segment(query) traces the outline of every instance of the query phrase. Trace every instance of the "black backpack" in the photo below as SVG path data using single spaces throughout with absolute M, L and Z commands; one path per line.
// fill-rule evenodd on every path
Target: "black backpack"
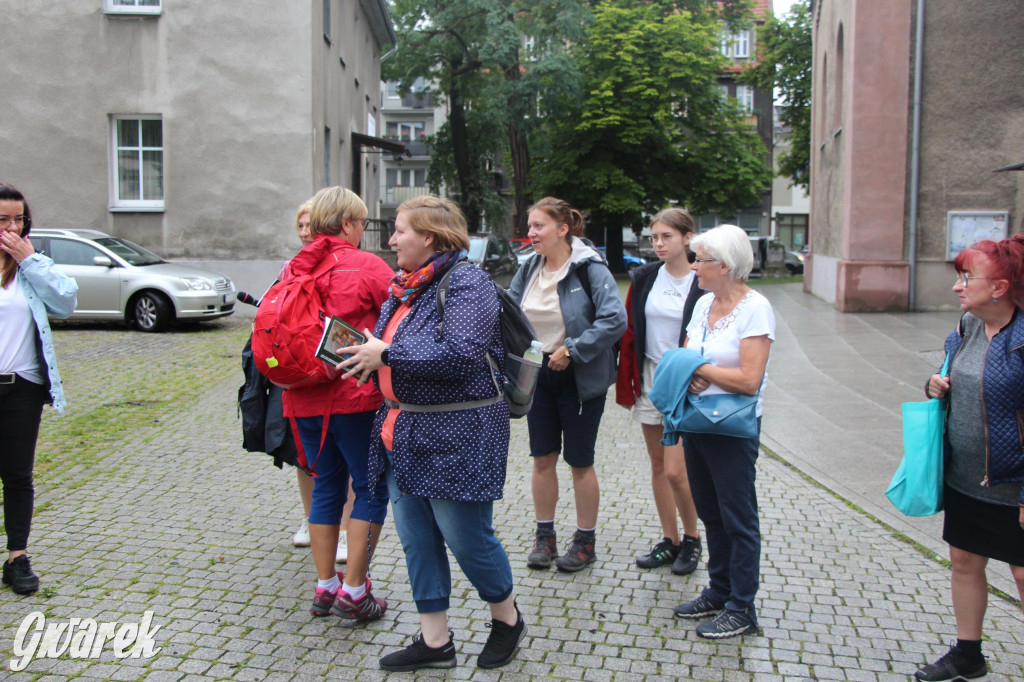
M 536 333 L 520 306 L 504 289 L 492 282 L 499 300 L 499 318 L 503 345 L 507 358 L 511 357 L 513 361 L 523 362 L 523 356 L 537 338 Z M 510 417 L 519 418 L 526 415 L 532 405 L 532 390 L 529 403 L 523 404 L 512 399 L 512 389 L 517 378 L 511 375 L 509 370 L 511 363 L 506 360 L 506 373 L 502 376 L 503 382 L 502 391 L 509 406 Z M 449 287 L 452 273 L 461 266 L 472 265 L 464 260 L 450 268 L 441 279 L 436 294 L 436 307 L 441 320 L 438 326 L 438 335 L 443 332 L 445 301 Z M 497 366 L 493 358 L 488 354 L 488 361 L 491 366 L 492 376 L 497 370 Z

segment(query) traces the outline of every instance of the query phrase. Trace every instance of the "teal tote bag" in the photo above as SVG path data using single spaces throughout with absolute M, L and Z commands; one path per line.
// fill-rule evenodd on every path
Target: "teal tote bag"
M 945 453 L 946 398 L 932 398 L 925 402 L 909 402 L 902 405 L 904 456 L 886 492 L 887 497 L 905 516 L 930 516 L 943 510 L 943 500 Z M 949 361 L 948 355 L 940 372 L 940 376 L 947 377 Z

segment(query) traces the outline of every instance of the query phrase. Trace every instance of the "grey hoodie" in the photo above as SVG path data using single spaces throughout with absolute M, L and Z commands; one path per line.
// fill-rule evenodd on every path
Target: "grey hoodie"
M 616 380 L 616 367 L 613 346 L 622 336 L 627 326 L 627 316 L 616 282 L 599 253 L 574 236 L 568 272 L 557 286 L 561 310 L 568 337 L 564 341 L 575 367 L 575 375 L 578 397 L 583 401 L 604 394 Z M 519 269 L 509 287 L 509 294 L 521 304 L 537 276 L 545 258 L 536 253 Z M 592 300 L 579 280 L 578 271 L 582 267 L 588 267 Z

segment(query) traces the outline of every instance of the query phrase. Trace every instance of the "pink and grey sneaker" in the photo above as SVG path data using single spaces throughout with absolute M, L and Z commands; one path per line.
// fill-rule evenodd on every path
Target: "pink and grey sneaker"
M 322 588 L 317 587 L 315 591 L 315 596 L 310 611 L 313 616 L 320 617 L 328 616 L 331 612 L 332 606 L 335 604 L 337 597 L 342 591 L 339 585 L 336 591 L 332 592 Z M 343 580 L 343 573 L 337 572 L 339 581 Z
M 366 593 L 357 600 L 353 600 L 343 589 L 339 589 L 330 612 L 342 619 L 344 625 L 354 625 L 379 619 L 385 614 L 388 604 L 386 600 L 374 597 L 371 592 L 371 584 L 368 577 L 366 587 Z

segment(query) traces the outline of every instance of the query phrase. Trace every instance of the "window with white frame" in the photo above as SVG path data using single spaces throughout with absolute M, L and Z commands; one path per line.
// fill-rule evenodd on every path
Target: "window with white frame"
M 162 137 L 162 119 L 158 116 L 125 115 L 114 117 L 112 126 L 113 172 L 113 206 L 117 208 L 162 210 L 164 206 L 164 149 Z
M 419 141 L 426 137 L 424 121 L 391 121 L 387 123 L 386 136 L 391 139 L 395 139 L 408 142 Z
M 734 34 L 728 34 L 723 36 L 720 42 L 720 49 L 722 54 L 727 57 L 736 58 L 746 58 L 750 57 L 750 37 L 751 33 L 748 29 Z
M 104 12 L 109 13 L 134 14 L 160 14 L 162 10 L 162 0 L 104 0 Z
M 747 112 L 752 112 L 754 109 L 754 88 L 747 85 L 737 85 L 736 90 L 736 99 L 743 110 Z
M 386 185 L 388 189 L 399 187 L 426 187 L 426 182 L 425 178 L 426 174 L 426 169 L 396 169 L 392 168 L 386 170 Z

